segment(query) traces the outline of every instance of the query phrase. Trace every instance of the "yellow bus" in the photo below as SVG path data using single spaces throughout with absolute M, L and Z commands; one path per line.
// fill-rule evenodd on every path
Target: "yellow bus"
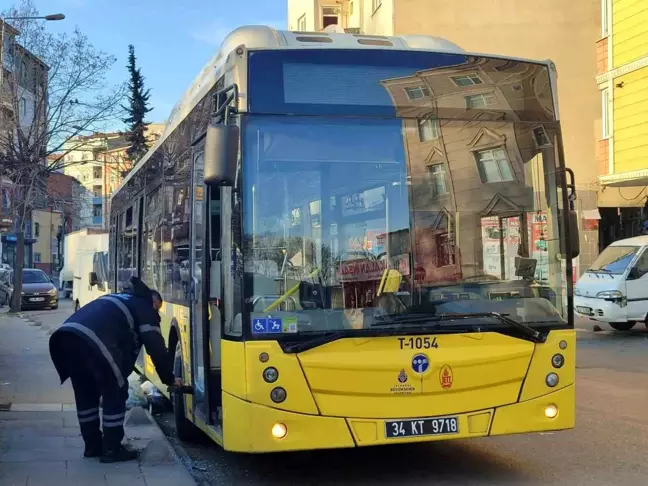
M 232 31 L 174 109 L 162 135 L 112 196 L 110 217 L 109 288 L 114 291 L 135 273 L 164 296 L 163 329 L 177 373 L 188 383 L 187 391 L 172 394 L 178 435 L 187 440 L 199 429 L 227 450 L 250 453 L 368 446 L 571 429 L 575 420 L 575 342 L 572 295 L 572 260 L 579 252 L 573 175 L 564 163 L 553 63 L 467 53 L 447 40 L 428 36 L 385 37 L 323 32 L 291 32 L 250 25 Z M 143 354 L 137 367 L 162 390 L 149 357 Z

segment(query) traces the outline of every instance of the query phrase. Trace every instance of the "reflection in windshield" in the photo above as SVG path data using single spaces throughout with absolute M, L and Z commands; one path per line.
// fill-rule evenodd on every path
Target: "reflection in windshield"
M 560 321 L 563 310 L 565 272 L 558 258 L 561 226 L 556 214 L 562 200 L 553 177 L 558 162 L 554 156 L 560 126 L 553 119 L 548 75 L 536 65 L 464 58 L 465 64 L 445 68 L 419 69 L 407 76 L 401 66 L 391 77 L 379 69 L 382 93 L 378 107 L 385 107 L 385 92 L 392 101 L 393 117 L 369 118 L 334 116 L 343 104 L 344 93 L 338 85 L 331 106 L 312 89 L 313 105 L 303 105 L 310 93 L 265 99 L 266 105 L 259 105 L 251 88 L 251 105 L 276 112 L 289 109 L 294 113 L 311 108 L 319 117 L 299 116 L 249 115 L 243 124 L 244 238 L 246 304 L 257 332 L 299 332 L 370 328 L 385 314 L 498 312 L 526 322 Z M 364 114 L 371 114 L 367 92 L 355 108 Z M 322 65 L 317 70 L 330 84 L 345 83 L 343 76 L 324 76 Z M 273 83 L 270 73 L 263 89 Z M 467 86 L 477 78 L 479 86 Z M 350 83 L 362 82 L 352 75 Z
M 612 274 L 623 274 L 634 258 L 640 247 L 630 246 L 609 246 L 601 253 L 588 270 L 590 272 L 602 272 Z

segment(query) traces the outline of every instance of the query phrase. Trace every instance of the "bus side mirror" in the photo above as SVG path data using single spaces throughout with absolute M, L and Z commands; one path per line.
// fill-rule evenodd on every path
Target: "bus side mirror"
M 567 217 L 568 230 L 569 234 L 569 241 L 565 238 L 561 238 L 560 249 L 560 258 L 564 259 L 568 258 L 573 259 L 579 256 L 580 252 L 580 244 L 578 224 L 578 216 L 576 210 L 569 210 Z M 559 210 L 558 217 L 562 220 L 562 211 Z
M 576 210 L 570 210 L 568 215 L 569 225 L 570 242 L 571 254 L 571 258 L 574 259 L 578 257 L 580 253 L 580 242 L 578 224 L 578 216 Z
M 239 135 L 239 128 L 234 125 L 225 125 L 212 122 L 207 130 L 204 151 L 204 182 L 208 185 L 233 185 L 236 174 L 238 157 Z

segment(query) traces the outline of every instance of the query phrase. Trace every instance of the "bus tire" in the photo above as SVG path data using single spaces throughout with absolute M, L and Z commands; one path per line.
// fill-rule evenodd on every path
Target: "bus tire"
M 628 331 L 634 327 L 635 323 L 636 322 L 626 322 L 622 323 L 609 323 L 612 328 L 618 331 Z
M 179 440 L 187 442 L 190 441 L 195 440 L 197 433 L 197 429 L 193 423 L 188 420 L 185 414 L 185 403 L 184 394 L 180 393 L 175 393 L 171 396 L 175 421 L 176 433 Z M 176 346 L 174 361 L 174 375 L 178 377 L 182 377 L 184 382 L 183 369 L 184 369 L 182 359 L 180 343 L 179 341 Z

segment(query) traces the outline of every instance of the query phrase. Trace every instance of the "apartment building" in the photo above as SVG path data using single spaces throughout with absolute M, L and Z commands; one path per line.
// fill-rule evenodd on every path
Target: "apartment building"
M 596 148 L 600 183 L 598 202 L 602 219 L 600 245 L 604 247 L 616 240 L 642 234 L 644 221 L 648 220 L 648 0 L 601 0 L 601 24 L 600 39 L 596 42 L 597 64 L 596 82 L 600 93 L 600 122 L 597 132 Z
M 19 43 L 20 31 L 0 19 L 0 28 L 3 33 L 0 46 L 2 61 L 0 68 L 0 151 L 7 151 L 15 147 L 18 129 L 24 138 L 34 141 L 38 139 L 46 128 L 46 113 L 47 83 L 49 67 L 40 59 Z M 14 265 L 16 249 L 16 230 L 15 203 L 13 196 L 17 181 L 9 179 L 10 174 L 0 172 L 0 195 L 2 199 L 0 206 L 0 258 L 2 263 Z M 32 262 L 32 246 L 36 240 L 32 238 L 30 216 L 28 213 L 25 225 L 25 265 L 30 266 Z
M 596 74 L 596 53 L 592 46 L 600 36 L 601 3 L 597 1 L 580 1 L 548 0 L 540 7 L 535 3 L 516 0 L 502 0 L 487 2 L 480 0 L 446 1 L 440 0 L 288 0 L 288 25 L 291 30 L 318 31 L 336 24 L 346 32 L 370 35 L 430 35 L 445 38 L 469 52 L 503 55 L 534 59 L 552 59 L 557 66 L 559 103 L 567 166 L 575 170 L 578 193 L 577 207 L 581 217 L 581 254 L 577 263 L 580 269 L 586 268 L 598 254 L 598 173 L 596 167 L 596 133 L 600 124 L 600 95 L 592 79 Z
M 58 272 L 59 264 L 58 235 L 61 229 L 62 223 L 62 212 L 50 209 L 32 210 L 33 237 L 36 241 L 33 245 L 33 261 L 34 267 L 42 270 L 50 275 L 54 275 Z
M 120 132 L 94 133 L 88 136 L 78 136 L 68 141 L 63 148 L 64 154 L 64 173 L 78 180 L 86 190 L 84 197 L 79 203 L 79 209 L 81 216 L 81 228 L 92 227 L 105 229 L 108 219 L 110 198 L 115 190 L 132 167 L 132 163 L 128 157 L 127 150 L 130 146 L 124 133 Z M 162 133 L 165 124 L 149 124 L 147 131 L 147 137 L 149 144 L 153 144 Z

